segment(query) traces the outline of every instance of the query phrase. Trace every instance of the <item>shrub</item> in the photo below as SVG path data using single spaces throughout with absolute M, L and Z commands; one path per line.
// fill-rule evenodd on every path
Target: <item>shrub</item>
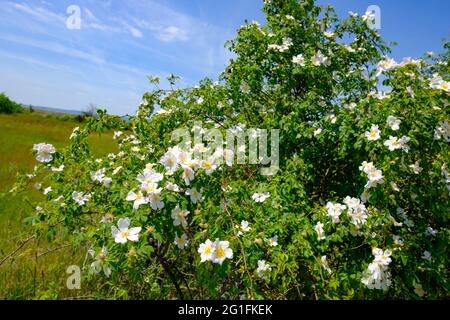
M 21 105 L 11 100 L 8 96 L 3 93 L 0 93 L 0 113 L 6 113 L 8 114 L 20 112 L 22 111 L 22 109 Z
M 61 229 L 69 233 L 71 245 L 89 249 L 89 260 L 83 267 L 85 284 L 102 286 L 97 297 L 136 298 L 216 298 L 321 299 L 448 298 L 449 176 L 448 71 L 448 43 L 444 55 L 396 62 L 387 57 L 389 49 L 377 33 L 358 15 L 339 20 L 331 7 L 320 8 L 311 1 L 271 1 L 264 4 L 268 24 L 248 23 L 239 29 L 237 38 L 227 44 L 236 55 L 216 82 L 205 78 L 194 88 L 163 90 L 158 87 L 145 94 L 136 116 L 128 118 L 132 130 L 125 132 L 125 123 L 119 118 L 100 112 L 74 131 L 69 148 L 56 151 L 44 144 L 34 146 L 41 163 L 34 172 L 53 188 L 40 208 L 30 219 L 36 234 L 59 240 Z M 241 133 L 263 137 L 245 128 L 267 129 L 272 132 L 267 141 L 271 147 L 278 142 L 274 129 L 279 129 L 279 145 L 270 151 L 278 155 L 278 171 L 261 171 L 265 164 L 236 164 L 234 156 L 243 152 L 229 143 L 211 155 L 214 139 L 205 137 L 191 144 L 186 135 Z M 90 133 L 114 128 L 120 151 L 101 159 L 93 159 L 86 140 Z M 179 144 L 172 140 L 174 129 L 183 129 L 175 132 L 187 143 Z M 15 187 L 19 190 L 30 180 L 24 175 Z M 63 165 L 63 172 L 53 172 L 48 168 Z M 167 81 L 175 88 L 176 77 L 170 76 Z M 391 91 L 381 91 L 380 82 Z M 216 163 L 223 155 L 227 163 Z M 242 149 L 252 149 L 249 141 Z M 160 79 L 150 78 L 156 85 Z M 346 43 L 341 39 L 356 39 Z

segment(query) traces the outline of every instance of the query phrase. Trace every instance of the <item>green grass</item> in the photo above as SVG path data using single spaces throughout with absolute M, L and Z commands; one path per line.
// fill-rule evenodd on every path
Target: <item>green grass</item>
M 87 291 L 71 291 L 67 289 L 65 284 L 67 276 L 66 269 L 70 264 L 79 264 L 84 257 L 79 253 L 74 253 L 67 249 L 59 250 L 41 255 L 52 248 L 51 244 L 42 241 L 32 240 L 27 243 L 15 255 L 0 266 L 0 299 L 60 298 L 77 296 Z M 61 149 L 68 144 L 68 139 L 74 127 L 81 125 L 75 119 L 67 116 L 42 112 L 25 112 L 11 115 L 0 114 L 0 194 L 10 191 L 18 171 L 30 172 L 37 163 L 31 152 L 33 144 L 44 142 L 53 144 L 57 149 Z M 0 261 L 17 247 L 30 231 L 22 221 L 35 210 L 23 199 L 37 200 L 42 198 L 42 194 L 32 188 L 24 195 L 14 197 L 8 194 L 0 199 Z M 89 141 L 92 149 L 96 156 L 101 156 L 118 150 L 110 132 L 101 136 L 97 135 L 90 137 Z

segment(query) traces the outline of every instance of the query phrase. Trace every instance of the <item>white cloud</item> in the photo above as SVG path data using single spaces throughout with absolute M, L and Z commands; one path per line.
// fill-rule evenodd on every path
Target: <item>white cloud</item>
M 142 38 L 143 36 L 142 32 L 138 29 L 134 27 L 127 25 L 127 27 L 132 36 L 136 38 Z
M 189 39 L 187 31 L 183 29 L 179 28 L 175 26 L 170 26 L 160 30 L 156 35 L 156 37 L 160 40 L 164 42 L 181 41 L 185 41 Z
M 192 68 L 199 72 L 206 72 L 210 76 L 214 77 L 228 61 L 229 57 L 228 50 L 224 49 L 223 45 L 226 40 L 232 38 L 234 34 L 234 30 L 227 29 L 217 26 L 212 23 L 197 18 L 185 12 L 182 12 L 171 7 L 168 3 L 160 1 L 150 0 L 143 1 L 139 0 L 130 0 L 126 2 L 129 9 L 127 18 L 132 21 L 135 26 L 145 31 L 145 35 L 152 35 L 154 38 L 162 43 L 172 43 L 184 47 L 182 55 L 190 61 L 189 66 L 184 65 L 183 68 Z M 179 61 L 180 52 L 171 52 Z M 151 44 L 152 48 L 159 45 Z

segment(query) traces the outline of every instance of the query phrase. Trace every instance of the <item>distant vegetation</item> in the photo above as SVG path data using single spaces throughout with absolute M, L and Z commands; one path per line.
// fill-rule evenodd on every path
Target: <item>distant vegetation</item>
M 11 100 L 8 96 L 3 93 L 0 93 L 0 113 L 6 113 L 8 114 L 20 112 L 22 111 L 22 109 L 21 105 Z

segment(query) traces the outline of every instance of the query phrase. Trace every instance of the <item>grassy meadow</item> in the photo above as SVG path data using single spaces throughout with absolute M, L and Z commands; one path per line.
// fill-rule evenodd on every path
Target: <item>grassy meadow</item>
M 0 114 L 0 263 L 10 253 L 23 244 L 22 240 L 31 234 L 22 220 L 35 210 L 28 202 L 27 198 L 35 200 L 43 196 L 41 192 L 31 189 L 26 194 L 14 197 L 8 193 L 14 182 L 18 171 L 31 172 L 37 163 L 31 152 L 33 144 L 44 142 L 53 144 L 58 150 L 67 145 L 69 137 L 74 127 L 80 126 L 75 117 L 38 111 L 26 112 L 11 114 Z M 0 265 L 0 299 L 39 299 L 68 298 L 88 293 L 82 289 L 74 292 L 67 289 L 65 284 L 67 276 L 66 267 L 72 264 L 81 264 L 85 256 L 80 253 L 72 252 L 68 248 L 52 251 L 53 247 L 48 243 L 40 242 L 34 239 L 24 244 L 22 248 Z M 89 138 L 93 152 L 99 157 L 110 152 L 115 152 L 117 148 L 110 132 L 100 136 L 96 135 Z

